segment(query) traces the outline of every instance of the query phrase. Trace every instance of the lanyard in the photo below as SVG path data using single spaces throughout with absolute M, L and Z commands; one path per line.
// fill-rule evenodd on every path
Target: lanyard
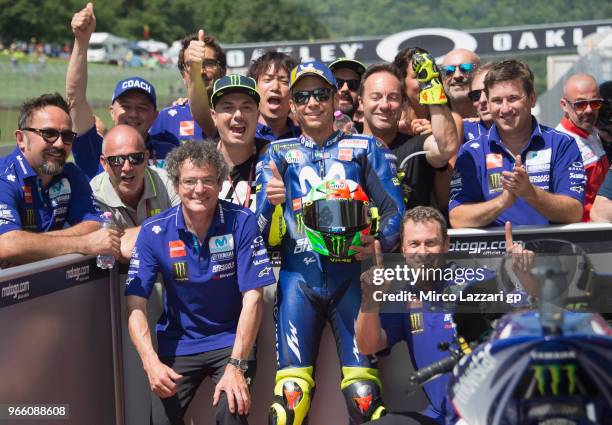
M 234 184 L 230 175 L 228 175 L 228 180 L 232 188 L 234 194 L 239 205 L 242 204 L 245 208 L 249 208 L 251 192 L 252 190 L 252 185 L 254 177 L 255 160 L 251 156 L 251 164 L 249 174 L 247 187 L 246 191 L 246 195 L 244 201 L 241 201 L 239 197 Z

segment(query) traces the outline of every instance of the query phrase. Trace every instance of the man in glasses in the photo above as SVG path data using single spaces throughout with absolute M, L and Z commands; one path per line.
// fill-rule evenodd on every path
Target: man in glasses
M 216 385 L 212 404 L 217 406 L 215 418 L 217 424 L 230 425 L 246 424 L 251 405 L 249 384 L 254 374 L 254 354 L 252 350 L 261 320 L 263 307 L 263 287 L 274 283 L 275 279 L 254 214 L 246 208 L 218 199 L 219 190 L 228 173 L 228 167 L 214 144 L 188 141 L 168 154 L 168 173 L 181 200 L 179 205 L 145 221 L 138 236 L 126 282 L 128 326 L 132 340 L 141 358 L 152 392 L 151 424 L 184 424 L 183 418 L 200 384 L 209 376 Z M 154 350 L 147 321 L 147 305 L 158 271 L 163 275 L 166 292 L 164 312 L 157 325 L 158 351 Z
M 339 259 L 321 255 L 312 250 L 303 227 L 302 208 L 311 189 L 326 180 L 350 180 L 362 187 L 379 209 L 380 221 L 378 236 L 383 249 L 390 252 L 398 243 L 400 218 L 404 208 L 398 182 L 386 156 L 391 153 L 371 136 L 349 134 L 334 130 L 333 124 L 336 92 L 336 80 L 330 69 L 320 62 L 306 62 L 295 67 L 290 75 L 291 108 L 302 130 L 301 137 L 272 142 L 262 160 L 257 180 L 258 186 L 257 204 L 258 222 L 264 236 L 274 246 L 280 240 L 283 259 L 277 291 L 276 319 L 279 362 L 274 393 L 275 399 L 270 412 L 270 423 L 277 425 L 301 425 L 307 415 L 315 383 L 313 373 L 321 333 L 326 321 L 330 321 L 338 345 L 343 375 L 341 386 L 346 400 L 351 423 L 356 424 L 380 417 L 384 410 L 380 397 L 380 382 L 372 359 L 358 354 L 355 346 L 353 325 L 360 305 L 359 278 L 360 271 L 359 262 L 371 254 L 374 240 L 370 235 L 361 236 L 366 246 L 353 248 L 358 252 L 354 257 Z
M 105 171 L 92 179 L 90 183 L 96 201 L 101 210 L 113 212 L 113 223 L 119 228 L 125 231 L 121 241 L 121 249 L 123 256 L 129 258 L 142 222 L 146 219 L 179 203 L 179 199 L 165 170 L 147 165 L 149 153 L 146 148 L 142 136 L 132 127 L 125 125 L 117 125 L 108 132 L 104 139 L 100 162 Z
M 468 97 L 472 103 L 478 115 L 478 118 L 466 118 L 463 122 L 463 143 L 479 137 L 488 131 L 493 124 L 493 120 L 489 108 L 488 103 L 484 89 L 484 79 L 488 70 L 492 67 L 493 63 L 487 63 L 478 67 L 473 73 L 472 78 L 469 84 L 469 88 Z
M 196 140 L 203 140 L 216 134 L 216 129 L 210 115 L 209 101 L 214 81 L 226 75 L 226 56 L 217 39 L 201 30 L 196 34 L 191 34 L 180 41 L 182 45 L 178 58 L 178 68 L 188 93 L 199 91 L 197 96 L 190 97 L 194 102 L 175 105 L 161 110 L 150 130 L 150 134 L 177 141 Z M 200 108 L 193 113 L 192 108 Z
M 357 60 L 345 58 L 340 58 L 330 63 L 329 67 L 333 73 L 338 86 L 337 98 L 337 109 L 346 115 L 352 118 L 358 107 L 359 103 L 359 97 L 358 92 L 361 80 L 365 70 L 365 66 Z
M 458 48 L 450 51 L 445 55 L 440 68 L 443 78 L 444 87 L 450 103 L 451 110 L 457 113 L 463 118 L 478 117 L 470 99 L 467 95 L 469 91 L 469 83 L 471 79 L 473 71 L 477 68 L 480 63 L 480 58 L 474 52 L 462 48 Z
M 86 177 L 78 167 L 66 162 L 77 134 L 73 132 L 67 103 L 58 93 L 43 95 L 25 102 L 22 106 L 15 136 L 17 148 L 0 162 L 0 263 L 21 264 L 71 253 L 119 255 L 121 232 L 113 229 L 101 229 L 100 212 L 93 206 L 91 192 Z
M 259 115 L 256 133 L 257 138 L 271 141 L 299 136 L 301 132 L 299 128 L 289 116 L 290 111 L 289 102 L 289 73 L 296 65 L 295 60 L 285 53 L 268 51 L 254 61 L 249 68 L 248 76 L 256 81 L 258 91 L 261 97 L 259 104 Z
M 587 178 L 585 190 L 585 197 L 582 221 L 589 221 L 590 211 L 599 188 L 603 182 L 610 165 L 595 125 L 597 121 L 599 111 L 604 102 L 600 95 L 598 85 L 595 79 L 587 74 L 576 74 L 569 77 L 565 83 L 563 97 L 560 101 L 563 114 L 562 120 L 556 129 L 569 135 L 574 138 L 580 151 Z
M 580 153 L 573 139 L 569 136 L 539 124 L 530 112 L 536 101 L 533 74 L 526 63 L 515 60 L 506 60 L 494 64 L 487 73 L 484 84 L 490 110 L 494 123 L 489 132 L 461 146 L 452 178 L 449 208 L 450 223 L 454 228 L 502 226 L 508 221 L 516 225 L 546 225 L 550 223 L 571 223 L 580 221 L 584 196 L 585 175 Z
M 75 39 L 66 77 L 66 90 L 73 126 L 78 135 L 73 151 L 75 161 L 90 179 L 103 171 L 98 158 L 102 153 L 102 137 L 97 133 L 94 116 L 86 96 L 88 72 L 87 67 L 87 49 L 91 35 L 97 25 L 92 3 L 88 3 L 86 7 L 73 16 L 71 24 Z M 155 89 L 151 83 L 139 77 L 133 77 L 117 82 L 109 108 L 109 112 L 114 124 L 125 124 L 134 127 L 144 139 L 150 155 L 149 161 L 163 167 L 165 155 L 178 144 L 176 140 L 150 136 L 148 131 L 158 115 Z

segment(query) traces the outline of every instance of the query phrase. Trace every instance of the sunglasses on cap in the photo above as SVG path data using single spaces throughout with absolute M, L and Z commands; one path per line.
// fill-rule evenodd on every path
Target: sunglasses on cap
M 111 167 L 122 167 L 127 159 L 131 165 L 135 166 L 144 163 L 145 153 L 143 152 L 136 152 L 125 155 L 106 156 L 105 158 L 108 163 Z
M 470 63 L 465 63 L 457 66 L 455 65 L 442 66 L 441 69 L 445 76 L 447 77 L 453 75 L 457 69 L 458 67 L 461 72 L 465 74 L 469 74 L 473 72 L 475 69 L 475 65 Z
M 584 100 L 570 101 L 566 99 L 567 102 L 571 104 L 574 110 L 578 112 L 582 112 L 586 110 L 587 106 L 591 105 L 590 106 L 592 110 L 599 110 L 603 106 L 604 100 L 602 99 L 594 99 Z
M 44 128 L 40 129 L 32 128 L 22 128 L 21 131 L 28 131 L 33 132 L 37 134 L 47 143 L 52 144 L 56 142 L 60 136 L 64 145 L 71 145 L 77 137 L 76 133 L 70 130 L 64 130 L 60 131 L 52 128 Z
M 347 80 L 339 78 L 336 77 L 336 80 L 338 89 L 341 89 L 344 85 L 346 83 L 350 91 L 356 91 L 359 87 L 360 81 L 359 79 L 353 79 Z
M 308 103 L 312 95 L 318 102 L 322 102 L 326 101 L 330 99 L 332 90 L 329 88 L 319 88 L 312 90 L 308 91 L 308 90 L 293 92 L 292 97 L 296 104 L 300 105 L 304 105 Z
M 477 90 L 472 90 L 467 93 L 468 98 L 473 102 L 476 102 L 480 100 L 482 92 L 485 91 L 482 89 L 475 89 Z

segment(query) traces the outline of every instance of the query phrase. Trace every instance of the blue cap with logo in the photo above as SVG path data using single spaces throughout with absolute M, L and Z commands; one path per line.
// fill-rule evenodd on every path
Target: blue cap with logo
M 111 103 L 112 104 L 121 96 L 126 92 L 134 90 L 139 91 L 145 94 L 149 99 L 155 108 L 157 108 L 156 103 L 156 93 L 153 85 L 147 81 L 139 77 L 131 77 L 126 79 L 125 79 L 118 82 L 115 88 Z
M 292 88 L 302 77 L 311 76 L 316 76 L 321 78 L 335 88 L 336 86 L 336 81 L 332 72 L 328 66 L 318 61 L 312 61 L 299 64 L 291 71 L 290 78 L 290 83 L 289 87 Z
M 211 103 L 214 108 L 219 99 L 227 94 L 234 93 L 242 93 L 250 96 L 259 106 L 260 96 L 257 90 L 255 79 L 235 74 L 230 75 L 227 75 L 216 80 L 213 86 L 213 92 L 211 96 Z

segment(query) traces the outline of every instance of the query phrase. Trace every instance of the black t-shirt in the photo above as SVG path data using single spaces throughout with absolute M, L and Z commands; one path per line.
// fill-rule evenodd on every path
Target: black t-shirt
M 402 190 L 405 204 L 407 209 L 419 206 L 432 206 L 432 198 L 434 187 L 434 179 L 436 169 L 427 162 L 425 154 L 418 155 L 407 160 L 405 166 L 400 170 L 400 166 L 407 157 L 412 154 L 424 150 L 424 143 L 428 135 L 411 136 L 399 132 L 389 146 L 390 149 L 397 158 L 397 169 L 400 180 L 402 184 Z

